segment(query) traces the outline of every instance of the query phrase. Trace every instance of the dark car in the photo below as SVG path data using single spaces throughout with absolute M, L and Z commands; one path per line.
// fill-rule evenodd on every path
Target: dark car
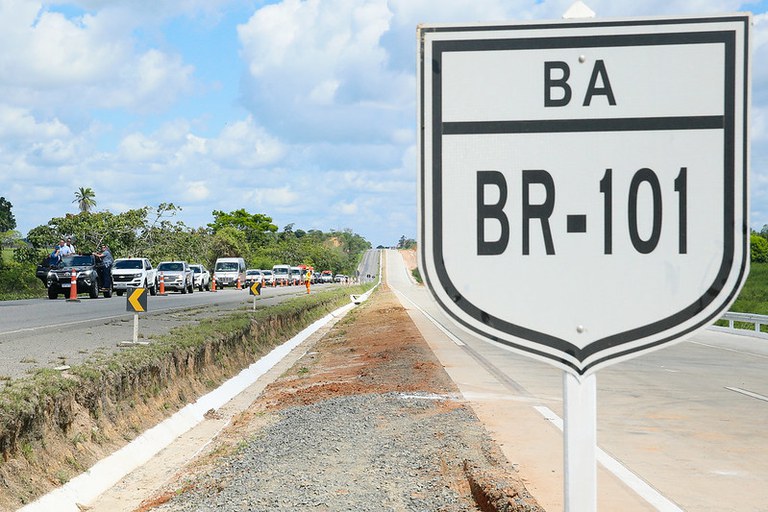
M 49 267 L 46 277 L 46 283 L 49 299 L 56 299 L 60 293 L 66 297 L 70 296 L 72 270 L 76 272 L 77 293 L 88 293 L 90 298 L 97 298 L 101 290 L 105 298 L 111 297 L 111 289 L 102 287 L 104 267 L 93 255 L 78 254 L 64 256 L 58 264 Z M 37 270 L 38 278 L 41 271 L 42 264 Z

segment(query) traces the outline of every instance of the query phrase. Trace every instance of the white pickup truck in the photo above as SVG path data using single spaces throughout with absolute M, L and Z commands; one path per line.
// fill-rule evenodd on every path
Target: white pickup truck
M 114 261 L 112 268 L 112 286 L 115 293 L 120 297 L 130 287 L 137 287 L 148 288 L 151 295 L 156 295 L 158 288 L 158 279 L 156 270 L 147 258 L 122 258 Z

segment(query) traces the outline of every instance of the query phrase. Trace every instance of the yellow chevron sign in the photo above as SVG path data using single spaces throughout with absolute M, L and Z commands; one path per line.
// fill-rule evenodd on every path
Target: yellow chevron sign
M 147 305 L 147 288 L 136 288 L 134 289 L 129 289 L 127 297 L 127 311 L 132 312 L 146 312 L 148 308 Z
M 250 291 L 250 295 L 260 295 L 260 291 L 262 287 L 262 282 L 258 281 L 251 285 L 249 289 Z

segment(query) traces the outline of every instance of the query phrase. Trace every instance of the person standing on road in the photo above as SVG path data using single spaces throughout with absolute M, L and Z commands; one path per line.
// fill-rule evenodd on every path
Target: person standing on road
M 305 275 L 305 282 L 307 294 L 310 294 L 311 281 L 312 275 L 312 271 L 311 269 L 307 269 L 307 271 Z
M 105 243 L 101 245 L 101 251 L 92 253 L 96 256 L 100 258 L 103 270 L 102 279 L 102 286 L 107 289 L 111 289 L 111 268 L 114 260 L 112 254 L 107 245 Z

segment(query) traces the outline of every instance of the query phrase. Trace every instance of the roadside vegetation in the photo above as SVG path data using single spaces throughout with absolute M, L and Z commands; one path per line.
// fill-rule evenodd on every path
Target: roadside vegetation
M 269 216 L 240 209 L 232 212 L 212 211 L 212 222 L 203 227 L 190 227 L 175 218 L 182 208 L 171 203 L 131 210 L 117 214 L 106 211 L 95 211 L 95 193 L 89 188 L 80 188 L 74 195 L 80 212 L 55 218 L 30 230 L 26 237 L 15 231 L 16 223 L 11 210 L 12 205 L 0 197 L 0 243 L 3 249 L 0 255 L 0 300 L 45 297 L 45 288 L 35 276 L 35 268 L 50 252 L 61 237 L 71 237 L 78 252 L 91 253 L 102 243 L 108 243 L 114 257 L 146 257 L 155 265 L 164 260 L 185 260 L 191 263 L 201 263 L 210 269 L 218 257 L 236 256 L 245 258 L 249 268 L 272 268 L 274 264 L 307 265 L 318 270 L 353 275 L 363 252 L 371 247 L 371 243 L 349 229 L 325 231 L 299 229 L 289 223 L 280 231 Z
M 63 372 L 47 369 L 39 370 L 27 378 L 11 380 L 0 387 L 0 510 L 9 510 L 31 501 L 56 485 L 65 483 L 94 463 L 199 396 L 211 390 L 255 361 L 311 323 L 348 302 L 350 293 L 364 293 L 372 284 L 323 291 L 298 297 L 274 306 L 264 307 L 253 312 L 249 309 L 175 329 L 166 335 L 153 338 L 149 345 L 135 347 L 109 355 L 100 354 Z

